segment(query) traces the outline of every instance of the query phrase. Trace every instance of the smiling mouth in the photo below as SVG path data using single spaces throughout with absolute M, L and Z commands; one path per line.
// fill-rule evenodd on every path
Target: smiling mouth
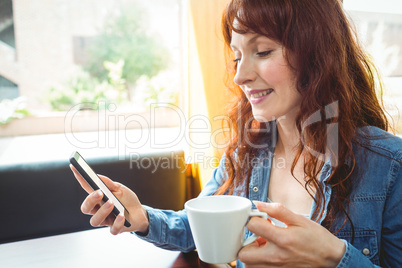
M 256 99 L 262 97 L 271 93 L 272 91 L 273 93 L 273 89 L 271 88 L 257 93 L 251 94 L 249 94 L 251 98 Z

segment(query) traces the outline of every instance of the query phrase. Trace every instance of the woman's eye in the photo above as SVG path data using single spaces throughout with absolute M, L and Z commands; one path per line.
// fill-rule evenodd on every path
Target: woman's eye
M 268 56 L 270 53 L 271 55 L 272 50 L 267 51 L 259 52 L 256 54 L 261 57 Z
M 233 60 L 236 64 L 237 63 L 242 59 L 239 58 L 237 58 Z

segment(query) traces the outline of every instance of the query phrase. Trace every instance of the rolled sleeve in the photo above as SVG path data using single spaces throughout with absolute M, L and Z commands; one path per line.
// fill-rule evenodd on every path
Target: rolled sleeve
M 149 228 L 147 233 L 133 233 L 142 239 L 164 249 L 181 251 L 184 252 L 194 251 L 195 247 L 193 240 L 186 213 L 184 210 L 180 211 L 164 210 L 155 209 L 147 206 L 142 206 L 147 210 L 149 221 Z
M 341 260 L 339 264 L 338 263 L 337 268 L 342 268 L 359 267 L 363 268 L 374 267 L 380 267 L 375 265 L 366 257 L 358 250 L 344 239 L 341 240 L 345 243 L 346 249 L 344 255 Z

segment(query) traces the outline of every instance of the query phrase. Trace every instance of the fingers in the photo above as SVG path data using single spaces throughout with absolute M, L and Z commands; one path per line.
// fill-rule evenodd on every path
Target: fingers
M 109 200 L 98 209 L 95 214 L 91 217 L 90 222 L 90 224 L 94 227 L 102 226 L 107 225 L 108 221 L 107 220 L 112 211 L 114 207 L 114 204 Z
M 102 191 L 98 190 L 94 192 L 93 192 L 89 195 L 88 195 L 84 201 L 81 206 L 81 209 L 82 213 L 89 215 L 93 215 L 96 211 L 94 213 L 94 209 L 95 207 L 100 205 L 102 200 L 103 195 Z
M 121 186 L 121 184 L 113 181 L 109 178 L 105 176 L 101 175 L 98 175 L 99 177 L 112 192 L 118 191 Z
M 256 241 L 246 246 L 241 249 L 238 255 L 239 260 L 244 263 L 247 264 L 247 267 L 250 267 L 250 265 L 254 265 L 264 263 L 266 263 L 266 260 L 264 260 L 264 257 L 267 256 L 267 249 L 268 245 L 269 244 L 265 243 L 260 244 L 260 243 Z
M 291 211 L 284 206 L 278 203 L 267 203 L 256 201 L 254 202 L 256 206 L 260 211 L 265 212 L 270 216 L 288 225 L 296 225 L 300 222 L 301 216 L 300 218 L 301 215 L 296 214 Z
M 87 196 L 82 205 L 81 209 L 84 214 L 93 215 L 90 220 L 90 224 L 94 227 L 105 226 L 110 226 L 110 232 L 114 235 L 120 234 L 124 229 L 124 224 L 125 218 L 123 215 L 119 215 L 116 217 L 113 216 L 112 213 L 114 206 L 113 202 L 109 200 L 101 206 L 103 196 L 102 191 L 98 190 Z
M 92 187 L 91 187 L 76 169 L 73 165 L 70 164 L 70 167 L 73 173 L 77 180 L 80 184 L 83 189 L 88 193 L 92 193 L 93 191 Z M 119 190 L 121 184 L 117 183 L 113 181 L 107 177 L 102 175 L 98 175 L 99 177 L 112 192 L 115 191 Z
M 80 184 L 83 189 L 88 193 L 92 193 L 93 191 L 92 187 L 88 184 L 85 180 L 75 168 L 74 166 L 70 164 L 70 167 L 75 177 Z
M 107 225 L 108 226 L 112 224 L 115 217 L 111 215 L 114 205 L 110 200 L 102 205 L 102 200 L 103 194 L 101 190 L 97 190 L 86 197 L 84 201 L 81 206 L 81 211 L 85 214 L 89 215 L 93 215 L 90 220 L 90 224 L 94 227 L 103 226 Z
M 274 226 L 271 222 L 261 218 L 257 217 L 252 217 L 247 225 L 247 228 L 253 233 L 265 239 L 266 240 L 276 242 L 281 239 L 284 230 L 280 227 Z
M 255 234 L 264 238 L 267 240 L 277 244 L 282 242 L 286 236 L 286 228 L 283 228 L 275 226 L 269 221 L 262 219 L 258 217 L 252 217 L 249 222 L 247 226 L 248 229 Z M 256 206 L 260 211 L 265 212 L 271 217 L 275 218 L 283 222 L 288 226 L 297 226 L 302 225 L 306 218 L 301 215 L 296 214 L 292 212 L 282 205 L 277 203 L 271 203 L 255 202 Z
M 84 201 L 81 206 L 81 211 L 85 214 L 89 215 L 93 215 L 90 220 L 90 224 L 95 227 L 102 226 L 110 226 L 110 232 L 115 235 L 121 233 L 124 228 L 124 224 L 125 220 L 124 216 L 120 215 L 115 217 L 111 214 L 115 205 L 110 201 L 110 200 L 102 205 L 103 194 L 101 190 L 93 191 L 92 187 L 91 187 L 81 175 L 74 167 L 75 166 L 70 165 L 71 170 L 83 189 L 89 193 L 89 194 Z M 102 175 L 98 175 L 102 181 L 112 192 L 116 192 L 120 190 L 121 184 L 113 181 L 107 177 Z
M 124 228 L 124 224 L 125 218 L 123 215 L 119 214 L 116 218 L 113 224 L 110 229 L 110 233 L 114 235 L 117 235 L 121 233 Z

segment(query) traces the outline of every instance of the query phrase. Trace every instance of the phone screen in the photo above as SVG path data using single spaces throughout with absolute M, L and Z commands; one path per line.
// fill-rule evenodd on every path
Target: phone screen
M 104 195 L 107 199 L 103 198 L 105 202 L 110 199 L 113 203 L 115 207 L 112 213 L 116 216 L 120 214 L 124 215 L 126 220 L 125 225 L 128 228 L 131 224 L 127 220 L 128 216 L 128 212 L 122 204 L 110 190 L 97 175 L 84 159 L 78 152 L 74 152 L 70 159 L 70 161 L 73 165 L 88 183 L 94 190 L 100 189 Z

